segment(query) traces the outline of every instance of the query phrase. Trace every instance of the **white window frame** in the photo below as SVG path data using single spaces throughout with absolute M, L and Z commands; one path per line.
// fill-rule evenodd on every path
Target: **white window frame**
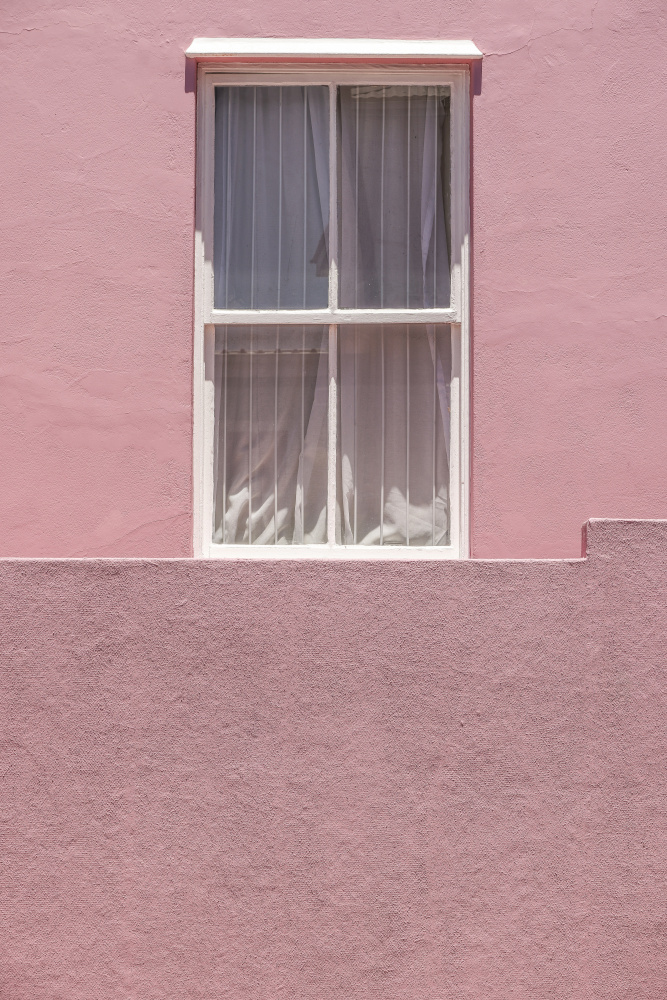
M 277 67 L 254 57 L 249 62 L 199 63 L 197 81 L 197 111 L 193 437 L 194 453 L 194 555 L 203 558 L 324 559 L 461 559 L 469 556 L 470 366 L 469 268 L 470 184 L 470 65 L 437 62 L 429 65 L 372 64 L 372 41 L 351 43 L 369 48 L 368 64 L 358 52 L 359 65 L 312 62 L 302 66 L 295 62 Z M 237 310 L 215 309 L 213 295 L 214 123 L 216 85 L 328 85 L 330 97 L 330 239 L 329 305 L 326 309 Z M 398 82 L 408 85 L 438 85 L 450 87 L 451 168 L 451 305 L 444 309 L 340 309 L 337 305 L 338 283 L 336 86 L 343 84 L 384 84 Z M 338 374 L 336 368 L 338 327 L 354 323 L 449 324 L 452 332 L 450 479 L 450 544 L 446 546 L 348 546 L 335 542 L 337 403 Z M 213 543 L 214 367 L 215 326 L 227 324 L 240 325 L 315 324 L 329 327 L 329 398 L 328 417 L 329 483 L 327 514 L 328 544 L 315 545 L 227 545 Z M 187 54 L 206 58 L 219 40 L 196 40 Z

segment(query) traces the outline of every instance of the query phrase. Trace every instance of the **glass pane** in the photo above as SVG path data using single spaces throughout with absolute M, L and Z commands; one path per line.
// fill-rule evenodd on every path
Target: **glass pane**
M 340 131 L 340 306 L 347 308 L 399 308 L 448 307 L 450 303 L 450 221 L 449 90 L 444 86 L 344 86 L 339 89 Z
M 216 88 L 215 127 L 214 298 L 215 308 L 303 308 L 326 307 L 328 300 L 329 100 L 327 87 L 224 86 Z
M 339 477 L 341 536 L 342 544 L 431 546 L 449 544 L 449 485 L 451 337 L 450 326 L 385 326 L 349 326 L 339 330 L 340 409 L 339 414 Z
M 271 545 L 276 544 L 326 543 L 328 367 L 328 327 L 228 326 L 216 328 L 215 359 L 214 543 Z

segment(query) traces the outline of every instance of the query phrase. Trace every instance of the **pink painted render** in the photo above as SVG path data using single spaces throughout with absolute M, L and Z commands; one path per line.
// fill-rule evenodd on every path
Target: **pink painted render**
M 240 1000 L 376 998 L 391 1000 L 663 1000 L 666 993 L 667 814 L 665 653 L 667 523 L 592 522 L 587 560 L 320 564 L 178 561 L 0 561 L 1 696 L 0 769 L 0 996 L 5 1000 Z
M 195 94 L 188 90 L 183 52 L 195 35 L 471 38 L 485 52 L 482 87 L 473 107 L 473 347 L 472 552 L 479 557 L 576 557 L 581 523 L 589 517 L 667 517 L 665 370 L 667 366 L 667 229 L 665 57 L 667 22 L 663 0 L 563 0 L 557 4 L 524 0 L 368 0 L 363 4 L 281 1 L 222 5 L 205 0 L 173 5 L 162 0 L 92 0 L 84 5 L 38 0 L 30 4 L 6 3 L 0 16 L 3 99 L 0 105 L 1 246 L 0 553 L 18 556 L 188 556 L 192 550 L 192 393 L 194 154 Z
M 0 556 L 0 588 L 0 999 L 35 1000 L 661 1000 L 667 995 L 667 824 L 665 634 L 667 623 L 667 521 L 593 520 L 587 528 L 588 555 L 581 559 L 581 524 L 589 518 L 667 518 L 667 184 L 666 8 L 663 0 L 377 0 L 364 3 L 89 0 L 85 4 L 35 0 L 0 10 L 0 346 Z M 481 92 L 473 98 L 472 560 L 463 562 L 204 562 L 192 556 L 193 265 L 195 97 L 183 53 L 195 35 L 471 38 L 484 52 Z

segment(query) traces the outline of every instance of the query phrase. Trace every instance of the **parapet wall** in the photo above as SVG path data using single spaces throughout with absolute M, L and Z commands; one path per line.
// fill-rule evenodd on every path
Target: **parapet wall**
M 0 561 L 0 627 L 3 638 L 0 827 L 0 997 L 25 1000 L 184 1000 L 381 997 L 386 1000 L 662 999 L 667 985 L 665 939 L 667 780 L 665 773 L 667 522 L 591 521 L 587 531 L 587 557 L 579 560 L 421 563 L 286 563 L 174 561 Z

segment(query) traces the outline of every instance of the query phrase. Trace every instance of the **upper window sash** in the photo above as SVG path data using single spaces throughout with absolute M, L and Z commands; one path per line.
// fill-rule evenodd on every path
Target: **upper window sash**
M 217 66 L 199 66 L 200 109 L 198 143 L 200 177 L 196 233 L 201 262 L 203 320 L 205 324 L 296 323 L 315 323 L 344 324 L 369 322 L 430 323 L 461 323 L 464 312 L 465 284 L 462 271 L 467 249 L 469 184 L 468 175 L 468 127 L 469 69 L 463 65 L 376 68 L 364 67 L 291 67 L 279 70 L 254 65 L 247 68 L 231 67 L 223 71 Z M 216 307 L 214 292 L 215 114 L 216 87 L 252 87 L 269 86 L 294 87 L 327 86 L 329 93 L 329 289 L 327 305 L 318 308 L 242 309 Z M 444 308 L 341 308 L 338 304 L 339 249 L 338 242 L 338 159 L 337 87 L 368 85 L 436 86 L 448 88 L 450 98 L 449 138 L 450 142 L 451 286 L 449 305 Z

